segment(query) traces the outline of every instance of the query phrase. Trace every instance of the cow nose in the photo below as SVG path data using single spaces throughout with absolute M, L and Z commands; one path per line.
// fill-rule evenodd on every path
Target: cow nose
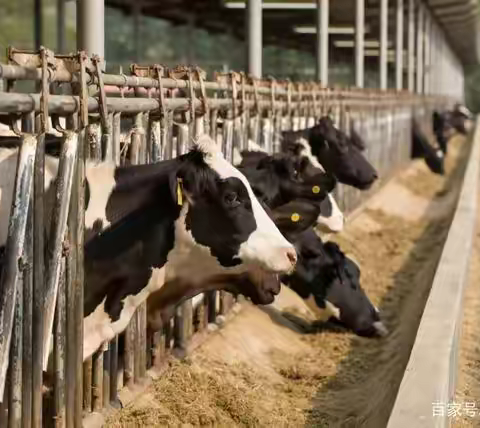
M 295 249 L 287 249 L 286 254 L 289 261 L 291 262 L 292 266 L 295 266 L 297 262 L 297 254 Z

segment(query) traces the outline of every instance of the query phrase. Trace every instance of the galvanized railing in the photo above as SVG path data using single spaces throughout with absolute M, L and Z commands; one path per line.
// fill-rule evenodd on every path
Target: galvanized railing
M 6 80 L 7 92 L 0 93 L 0 115 L 11 124 L 10 136 L 0 137 L 0 143 L 18 146 L 19 153 L 14 194 L 0 284 L 0 388 L 0 427 L 80 426 L 85 416 L 117 404 L 120 395 L 147 376 L 147 370 L 161 366 L 172 351 L 185 351 L 193 336 L 206 330 L 208 323 L 220 322 L 236 302 L 227 292 L 210 292 L 181 304 L 171 321 L 159 332 L 147 336 L 146 303 L 140 305 L 124 333 L 83 362 L 83 271 L 85 159 L 109 160 L 119 165 L 148 163 L 170 158 L 185 152 L 192 137 L 204 131 L 221 143 L 226 157 L 233 160 L 234 148 L 245 149 L 250 138 L 270 152 L 278 151 L 280 131 L 311 126 L 324 114 L 331 114 L 340 128 L 349 134 L 352 125 L 367 144 L 366 156 L 385 178 L 410 160 L 411 122 L 414 115 L 426 130 L 431 129 L 431 114 L 434 108 L 447 107 L 453 102 L 447 98 L 414 96 L 407 93 L 334 89 L 313 83 L 305 84 L 252 79 L 240 73 L 220 73 L 210 82 L 199 68 L 179 67 L 173 71 L 158 65 L 145 67 L 132 66 L 130 76 L 105 74 L 98 58 L 87 58 L 83 52 L 72 56 L 57 56 L 44 49 L 36 53 L 10 49 L 9 64 L 0 64 L 0 77 Z M 48 207 L 48 217 L 54 219 L 45 253 L 44 232 L 45 228 L 44 181 L 46 135 L 55 134 L 61 138 L 60 160 L 54 207 Z M 334 193 L 343 211 L 352 211 L 368 194 L 339 184 Z M 15 81 L 32 81 L 38 86 L 35 93 L 15 93 Z M 47 367 L 51 347 L 53 351 L 52 366 Z

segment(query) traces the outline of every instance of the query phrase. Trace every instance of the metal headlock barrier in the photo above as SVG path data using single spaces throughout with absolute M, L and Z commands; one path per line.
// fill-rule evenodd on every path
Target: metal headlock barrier
M 142 383 L 150 371 L 160 368 L 175 349 L 186 350 L 194 337 L 200 337 L 210 323 L 217 322 L 235 306 L 235 299 L 226 292 L 209 292 L 180 304 L 170 322 L 159 332 L 147 334 L 147 302 L 139 306 L 125 331 L 83 362 L 83 311 L 85 200 L 85 160 L 109 161 L 119 165 L 152 163 L 185 153 L 193 136 L 206 132 L 221 144 L 226 158 L 233 161 L 234 150 L 248 148 L 249 138 L 270 152 L 278 152 L 280 131 L 312 126 L 324 115 L 331 114 L 338 127 L 348 134 L 354 129 L 367 143 L 366 155 L 382 177 L 387 177 L 410 160 L 411 120 L 415 116 L 425 131 L 431 130 L 431 116 L 434 108 L 448 108 L 453 101 L 447 98 L 413 95 L 405 92 L 326 88 L 317 83 L 298 83 L 273 79 L 257 80 L 242 73 L 216 73 L 211 82 L 199 67 L 131 66 L 130 75 L 104 74 L 99 57 L 89 57 L 83 52 L 73 55 L 56 55 L 47 49 L 31 52 L 9 48 L 7 64 L 0 64 L 0 78 L 6 80 L 6 92 L 0 92 L 0 120 L 10 125 L 9 134 L 0 138 L 0 145 L 18 148 L 14 193 L 2 268 L 0 290 L 0 427 L 79 427 L 88 415 L 117 407 L 124 391 Z M 52 135 L 60 139 L 58 176 L 56 182 L 54 207 L 45 207 L 45 150 L 50 148 Z M 334 195 L 341 209 L 352 212 L 369 194 L 339 184 Z M 15 84 L 20 81 L 31 81 L 37 86 L 35 93 L 15 92 Z M 45 228 L 51 218 L 52 226 L 44 243 Z

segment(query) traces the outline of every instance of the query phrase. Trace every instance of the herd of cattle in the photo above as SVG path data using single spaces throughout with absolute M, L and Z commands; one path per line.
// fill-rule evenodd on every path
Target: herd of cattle
M 377 310 L 360 286 L 360 266 L 344 254 L 336 243 L 322 241 L 316 230 L 337 233 L 343 229 L 344 218 L 331 193 L 338 182 L 363 190 L 369 189 L 378 177 L 374 168 L 362 154 L 365 144 L 357 133 L 347 135 L 338 129 L 329 117 L 323 117 L 313 127 L 299 131 L 283 132 L 280 138 L 281 153 L 270 155 L 254 142 L 249 140 L 249 150 L 235 150 L 234 165 L 225 159 L 220 146 L 207 135 L 200 135 L 187 153 L 172 159 L 144 165 L 116 166 L 110 163 L 86 161 L 84 329 L 83 358 L 89 357 L 105 343 L 124 331 L 138 306 L 147 300 L 147 320 L 150 331 L 157 331 L 170 319 L 176 306 L 182 301 L 210 290 L 223 290 L 246 296 L 255 304 L 265 305 L 273 302 L 282 283 L 290 287 L 304 299 L 313 298 L 326 321 L 338 323 L 362 336 L 383 336 L 388 333 Z M 442 173 L 448 138 L 452 128 L 466 134 L 465 124 L 471 115 L 458 106 L 451 112 L 433 113 L 434 133 L 438 141 L 438 149 L 432 145 L 414 122 L 411 157 L 423 157 L 433 172 Z M 18 151 L 4 146 L 0 151 L 0 246 L 5 246 Z M 52 201 L 59 158 L 46 154 L 45 173 L 46 210 Z

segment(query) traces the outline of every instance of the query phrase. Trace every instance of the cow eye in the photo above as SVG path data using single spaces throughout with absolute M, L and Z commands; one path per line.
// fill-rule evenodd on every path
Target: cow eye
M 225 194 L 224 199 L 227 206 L 232 207 L 236 207 L 240 205 L 240 201 L 238 197 L 237 193 L 233 192 L 229 192 Z

